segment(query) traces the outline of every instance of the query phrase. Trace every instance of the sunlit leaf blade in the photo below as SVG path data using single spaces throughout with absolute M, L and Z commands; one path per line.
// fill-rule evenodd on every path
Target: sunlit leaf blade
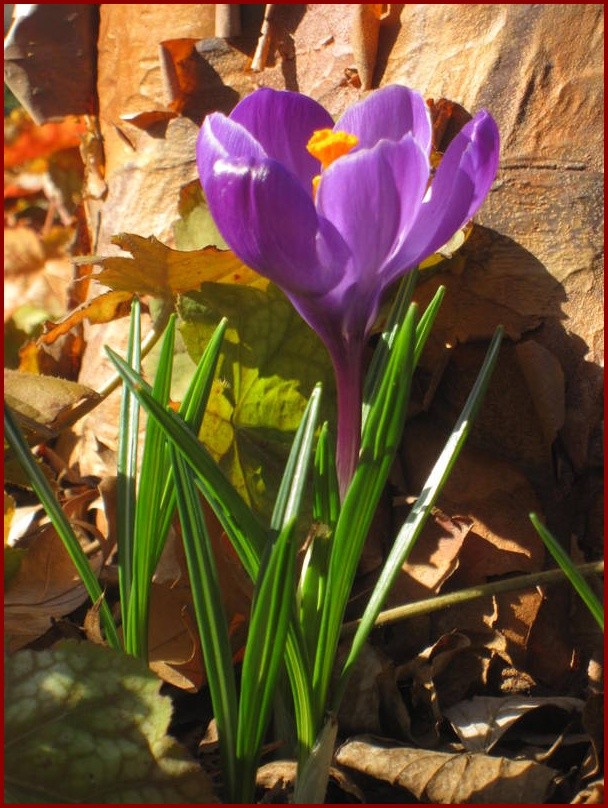
M 118 568 L 121 614 L 123 629 L 127 627 L 128 604 L 130 598 L 133 573 L 132 563 L 133 557 L 133 541 L 136 507 L 136 481 L 139 414 L 139 403 L 128 387 L 123 386 L 119 423 L 117 459 L 117 526 Z M 132 305 L 126 361 L 138 372 L 140 368 L 141 356 L 140 346 L 141 338 L 140 306 L 139 299 L 135 298 Z
M 152 576 L 161 554 L 165 537 L 158 534 L 158 517 L 164 485 L 168 471 L 168 449 L 162 429 L 153 419 L 147 423 L 140 469 L 133 543 L 133 574 L 131 594 L 128 610 L 125 644 L 127 652 L 147 660 L 149 612 Z M 166 406 L 169 399 L 171 383 L 175 329 L 175 316 L 172 314 L 163 338 L 152 394 L 160 406 Z
M 106 348 L 107 354 L 125 381 L 132 389 L 147 412 L 163 426 L 166 437 L 184 457 L 196 474 L 195 483 L 214 511 L 251 579 L 256 580 L 263 551 L 268 539 L 268 534 L 222 473 L 207 451 L 195 437 L 177 414 L 158 405 L 151 394 L 149 385 L 110 349 Z M 305 754 L 313 745 L 315 734 L 311 703 L 311 685 L 307 672 L 308 666 L 302 638 L 296 625 L 292 625 L 288 635 L 285 656 L 294 698 L 294 707 L 301 753 Z
M 236 756 L 237 704 L 236 689 L 228 624 L 222 603 L 223 599 L 211 541 L 206 526 L 198 493 L 192 481 L 192 472 L 175 448 L 171 447 L 170 453 L 175 482 L 176 498 L 192 596 L 205 664 L 208 684 L 219 737 L 225 789 L 230 800 L 235 798 L 238 779 L 238 765 Z
M 267 556 L 267 560 L 261 568 L 254 595 L 250 625 L 242 670 L 237 743 L 237 754 L 241 768 L 242 782 L 238 802 L 253 802 L 256 769 L 276 687 L 279 672 L 283 663 L 288 629 L 294 606 L 295 576 L 295 517 L 287 523 L 275 541 Z
M 530 513 L 529 517 L 534 527 L 545 545 L 587 607 L 603 632 L 604 630 L 604 611 L 601 603 L 589 585 L 554 536 L 542 523 L 536 513 Z
M 177 414 L 159 404 L 152 395 L 150 387 L 138 374 L 134 373 L 112 349 L 106 348 L 109 357 L 125 381 L 131 388 L 144 408 L 163 428 L 165 437 L 172 442 L 196 473 L 195 483 L 209 503 L 230 539 L 241 561 L 252 580 L 256 579 L 262 552 L 267 540 L 267 533 L 220 470 L 205 448 L 192 433 L 190 429 Z
M 470 432 L 475 417 L 480 408 L 498 357 L 504 329 L 498 327 L 488 349 L 484 362 L 455 427 L 422 489 L 421 493 L 401 529 L 388 556 L 378 581 L 369 600 L 354 638 L 349 655 L 343 667 L 333 701 L 334 708 L 338 705 L 355 661 L 363 646 L 402 565 L 407 558 L 427 519 L 435 502 L 445 483 Z
M 299 768 L 294 792 L 293 803 L 298 804 L 323 804 L 325 799 L 331 763 L 334 755 L 338 726 L 338 722 L 336 718 L 330 715 L 327 719 L 309 756 L 304 765 Z
M 314 658 L 319 630 L 323 604 L 327 594 L 327 578 L 333 532 L 339 516 L 340 502 L 338 483 L 336 473 L 334 445 L 329 436 L 327 421 L 322 427 L 317 444 L 315 456 L 313 486 L 313 524 L 308 538 L 309 544 L 303 561 L 298 591 L 299 618 L 309 655 Z
M 365 539 L 397 449 L 403 428 L 412 379 L 417 307 L 412 303 L 397 332 L 391 351 L 389 360 L 364 429 L 359 462 L 343 503 L 333 539 L 327 584 L 328 596 L 324 602 L 314 668 L 313 690 L 317 724 L 321 721 L 326 706 L 334 660 L 344 613 Z
M 47 480 L 32 454 L 16 422 L 10 409 L 5 402 L 4 409 L 4 421 L 5 437 L 25 473 L 71 558 L 93 604 L 99 602 L 100 617 L 107 641 L 112 648 L 120 649 L 121 645 L 113 618 L 101 587 L 77 538 L 64 512 L 57 501 Z
M 431 332 L 447 288 L 443 286 L 439 286 L 433 298 L 426 308 L 419 320 L 416 331 L 416 345 L 414 357 L 414 364 L 417 365 L 419 361 L 426 342 Z
M 320 384 L 314 388 L 295 436 L 283 475 L 271 521 L 271 528 L 275 530 L 281 530 L 284 525 L 299 515 L 300 507 L 305 489 L 312 451 L 322 392 L 322 388 Z
M 317 445 L 314 464 L 313 493 L 313 519 L 333 529 L 337 522 L 340 510 L 340 500 L 339 489 L 336 471 L 336 463 L 334 445 L 330 438 L 328 425 L 326 421 L 322 426 Z
M 179 413 L 190 428 L 194 435 L 198 435 L 209 397 L 225 331 L 227 322 L 224 318 L 218 325 L 202 355 L 180 406 Z M 164 537 L 168 532 L 174 513 L 176 504 L 172 468 L 168 472 L 158 516 L 159 536 Z

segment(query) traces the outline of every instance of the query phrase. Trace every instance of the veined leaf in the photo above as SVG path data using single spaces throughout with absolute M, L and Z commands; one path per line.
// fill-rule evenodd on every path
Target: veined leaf
M 170 699 L 160 694 L 161 681 L 139 660 L 98 645 L 69 641 L 56 648 L 39 652 L 28 650 L 17 652 L 5 660 L 5 775 L 6 801 L 16 803 L 198 803 L 217 802 L 207 775 L 167 733 L 172 711 Z

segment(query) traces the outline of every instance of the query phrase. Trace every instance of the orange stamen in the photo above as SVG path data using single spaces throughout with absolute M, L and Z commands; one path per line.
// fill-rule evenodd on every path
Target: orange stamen
M 309 153 L 314 157 L 320 161 L 322 170 L 326 169 L 337 159 L 347 154 L 358 144 L 359 140 L 357 136 L 345 132 L 328 129 L 315 130 L 306 147 Z M 315 196 L 321 177 L 321 173 L 313 178 L 313 193 Z

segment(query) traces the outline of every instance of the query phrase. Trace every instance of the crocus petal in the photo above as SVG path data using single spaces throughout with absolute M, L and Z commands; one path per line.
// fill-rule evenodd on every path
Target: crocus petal
M 407 135 L 401 142 L 382 140 L 374 148 L 357 151 L 338 160 L 325 171 L 318 189 L 317 206 L 319 213 L 333 224 L 348 246 L 352 255 L 352 272 L 363 289 L 370 285 L 377 285 L 384 266 L 401 240 L 405 236 L 417 214 L 423 197 L 428 176 L 428 163 L 421 149 L 411 135 Z
M 442 160 L 430 189 L 430 199 L 423 204 L 401 257 L 409 266 L 424 259 L 441 247 L 468 221 L 473 217 L 483 202 L 496 176 L 499 156 L 499 135 L 495 120 L 483 109 L 463 128 L 452 142 Z
M 196 159 L 201 182 L 204 188 L 208 176 L 212 174 L 215 162 L 220 159 L 242 159 L 240 158 L 263 160 L 266 156 L 263 148 L 246 129 L 219 113 L 212 113 L 206 117 L 199 133 L 196 145 Z
M 321 294 L 339 282 L 341 267 L 320 267 L 317 255 L 317 240 L 319 236 L 319 222 L 313 202 L 291 172 L 278 163 L 267 158 L 260 160 L 242 158 L 226 160 L 216 160 L 203 185 L 210 210 L 225 241 L 244 263 L 258 271 L 284 289 L 296 294 L 311 295 Z
M 382 138 L 399 141 L 410 132 L 426 154 L 430 153 L 432 130 L 429 108 L 420 94 L 400 85 L 391 85 L 375 91 L 366 98 L 348 108 L 335 125 L 335 130 L 344 131 L 356 135 L 359 139 L 359 147 L 372 147 Z
M 298 93 L 262 88 L 242 100 L 231 113 L 230 118 L 247 129 L 262 146 L 268 156 L 281 163 L 298 177 L 307 191 L 312 192 L 312 178 L 319 173 L 319 163 L 306 151 L 306 145 L 315 130 L 319 129 L 332 128 L 334 123 L 328 112 L 314 100 Z

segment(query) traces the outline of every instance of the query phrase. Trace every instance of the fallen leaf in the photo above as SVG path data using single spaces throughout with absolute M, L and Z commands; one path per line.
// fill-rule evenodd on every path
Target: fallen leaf
M 169 297 L 199 288 L 204 281 L 228 283 L 250 283 L 258 278 L 257 274 L 242 264 L 231 251 L 218 249 L 212 245 L 200 250 L 184 252 L 171 249 L 153 237 L 145 238 L 132 234 L 121 234 L 113 237 L 112 242 L 122 249 L 131 253 L 132 257 L 114 256 L 96 259 L 103 269 L 93 277 L 114 290 L 158 297 Z
M 28 431 L 34 441 L 48 437 L 48 431 L 57 432 L 75 405 L 84 400 L 94 400 L 98 398 L 97 393 L 84 385 L 58 378 L 16 371 L 4 368 L 5 401 L 14 411 L 17 417 L 27 419 Z
M 438 100 L 428 99 L 427 104 L 430 110 L 432 126 L 432 137 L 433 149 L 441 154 L 445 153 L 450 143 L 466 123 L 472 119 L 472 115 L 460 104 L 445 98 L 439 98 Z
M 500 740 L 505 733 L 523 716 L 540 708 L 558 710 L 569 714 L 573 713 L 580 714 L 585 704 L 581 699 L 555 696 L 543 697 L 505 697 L 474 696 L 472 699 L 460 702 L 444 710 L 443 714 L 448 718 L 467 752 L 489 752 Z M 544 732 L 546 725 L 543 720 L 547 712 L 543 712 L 537 719 L 537 731 Z M 560 733 L 555 732 L 553 739 Z M 532 728 L 528 722 L 527 727 Z
M 200 86 L 198 73 L 201 60 L 196 48 L 196 40 L 187 38 L 167 40 L 160 42 L 160 61 L 169 100 L 169 107 L 173 112 L 181 114 L 190 100 L 195 96 Z
M 470 518 L 457 516 L 451 517 L 436 507 L 426 529 L 415 544 L 406 562 L 402 565 L 400 573 L 391 591 L 387 606 L 391 606 L 420 600 L 440 592 L 444 584 L 453 574 L 460 564 L 459 555 L 467 535 L 472 528 L 473 522 Z
M 605 804 L 604 789 L 604 781 L 602 779 L 588 785 L 580 791 L 577 794 L 574 799 L 571 800 L 571 804 Z
M 519 361 L 542 428 L 543 434 L 548 446 L 552 445 L 559 431 L 564 426 L 566 409 L 565 390 L 565 379 L 563 370 L 558 360 L 552 352 L 534 340 L 527 340 L 516 344 L 516 354 Z
M 496 804 L 505 803 L 518 804 L 543 803 L 551 792 L 556 772 L 547 766 L 527 761 L 517 761 L 480 754 L 454 754 L 400 746 L 368 736 L 360 736 L 351 739 L 341 746 L 336 753 L 336 762 L 351 769 L 398 786 L 421 802 L 448 804 L 464 804 L 475 803 Z
M 358 657 L 348 682 L 338 715 L 340 731 L 344 735 L 365 733 L 388 736 L 401 740 L 411 739 L 410 733 L 411 723 L 408 711 L 397 684 L 394 663 L 381 651 L 367 642 Z M 344 662 L 350 649 L 350 644 L 346 643 L 339 646 L 338 665 Z
M 129 315 L 133 293 L 126 291 L 110 291 L 97 296 L 91 300 L 82 304 L 71 312 L 58 323 L 47 323 L 45 332 L 39 338 L 39 342 L 46 345 L 51 345 L 60 337 L 68 333 L 72 328 L 86 320 L 91 323 L 106 323 Z
M 445 513 L 472 520 L 472 524 L 464 539 L 459 555 L 459 565 L 452 578 L 452 585 L 467 586 L 485 582 L 488 578 L 509 573 L 539 571 L 542 567 L 545 553 L 544 546 L 529 523 L 528 512 L 542 509 L 538 498 L 530 483 L 514 464 L 497 458 L 489 451 L 481 450 L 468 444 L 464 447 L 445 485 L 438 504 Z M 449 435 L 442 431 L 432 415 L 420 415 L 406 423 L 402 444 L 401 455 L 408 482 L 408 493 L 417 495 Z
M 205 681 L 202 656 L 200 648 L 189 589 L 183 586 L 173 589 L 166 585 L 153 583 L 151 592 L 149 632 L 149 661 L 151 669 L 165 681 L 181 689 L 191 692 L 197 692 Z
M 46 524 L 31 535 L 23 538 L 18 544 L 19 549 L 25 549 L 19 568 L 6 587 L 4 602 L 4 628 L 9 650 L 13 651 L 21 648 L 42 635 L 50 628 L 54 619 L 67 615 L 87 600 L 88 595 L 62 542 L 52 525 Z M 63 506 L 69 517 L 73 518 L 87 506 L 86 498 L 75 503 L 68 502 Z M 98 573 L 103 562 L 102 552 L 97 552 L 90 560 L 93 569 Z M 96 495 L 95 491 L 90 491 L 89 500 Z
M 38 125 L 22 110 L 14 110 L 10 116 L 11 122 L 16 130 L 12 140 L 4 144 L 4 165 L 5 169 L 22 165 L 33 160 L 46 158 L 60 150 L 78 147 L 86 130 L 86 125 L 81 119 L 70 117 L 60 121 Z
M 161 681 L 140 660 L 91 643 L 70 641 L 51 650 L 18 652 L 5 662 L 5 730 L 7 743 L 4 774 L 7 801 L 21 803 L 195 803 L 217 803 L 208 775 L 168 733 L 172 710 L 171 699 L 160 694 Z

